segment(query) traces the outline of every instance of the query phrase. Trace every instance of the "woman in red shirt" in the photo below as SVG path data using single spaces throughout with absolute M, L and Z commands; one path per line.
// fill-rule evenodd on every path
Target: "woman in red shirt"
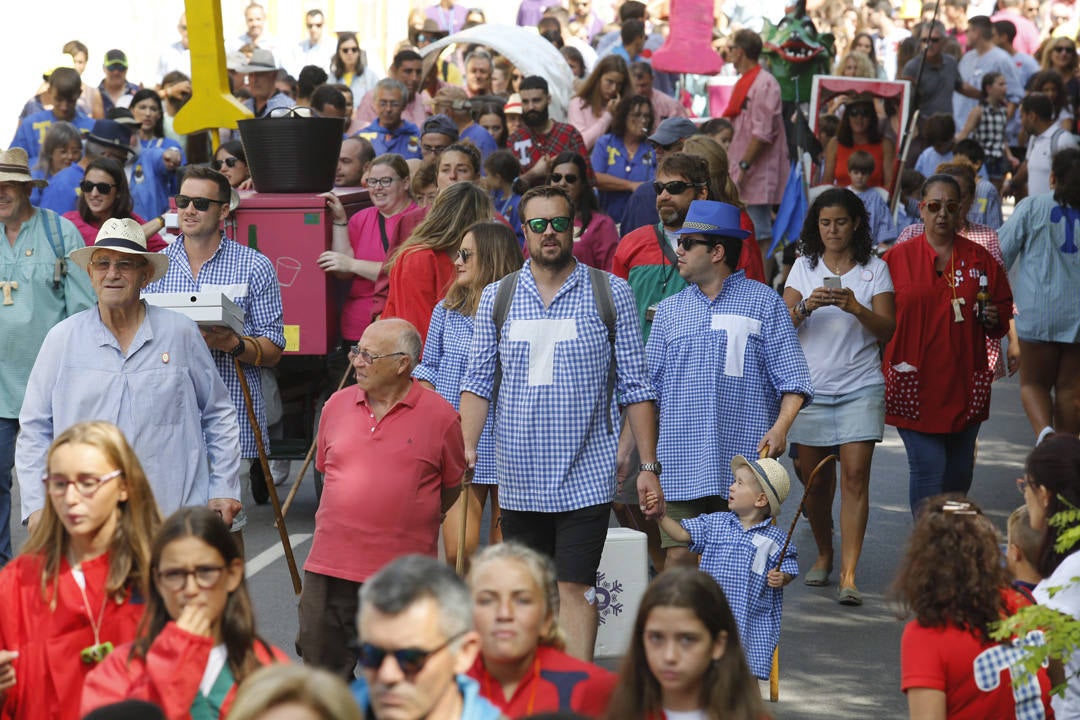
M 981 422 L 988 417 L 993 369 L 987 365 L 986 338 L 1000 338 L 1007 332 L 1012 312 L 1012 296 L 1006 275 L 988 251 L 956 233 L 961 217 L 960 188 L 953 176 L 933 175 L 923 185 L 920 212 L 926 232 L 910 241 L 896 246 L 885 255 L 895 289 L 896 331 L 884 350 L 883 369 L 886 385 L 886 423 L 896 427 L 905 445 L 909 464 L 909 499 L 913 515 L 924 499 L 945 492 L 967 493 L 971 485 L 974 466 L 974 448 Z M 982 303 L 977 296 L 984 278 L 990 299 Z
M 105 221 L 112 218 L 130 218 L 141 224 L 150 252 L 161 252 L 167 245 L 158 233 L 166 225 L 161 217 L 146 221 L 132 211 L 133 201 L 125 171 L 118 163 L 110 158 L 102 157 L 89 162 L 82 181 L 79 186 L 80 192 L 76 209 L 63 214 L 64 218 L 70 220 L 77 228 L 88 246 L 94 246 L 98 232 Z
M 548 712 L 568 712 L 596 718 L 603 714 L 614 686 L 616 676 L 603 669 L 563 653 L 563 637 L 556 618 L 559 593 L 553 560 L 519 543 L 507 542 L 490 546 L 473 557 L 468 582 L 473 600 L 473 623 L 481 637 L 481 652 L 469 673 L 480 685 L 480 693 L 510 719 Z
M 845 105 L 836 136 L 831 139 L 825 148 L 825 165 L 823 183 L 846 187 L 852 184 L 847 169 L 847 160 L 854 151 L 865 151 L 872 155 L 875 161 L 875 169 L 869 180 L 870 187 L 892 187 L 896 149 L 894 142 L 881 134 L 877 113 L 871 96 L 857 95 Z
M 117 646 L 133 639 L 145 606 L 140 597 L 149 573 L 151 540 L 161 518 L 142 467 L 120 430 L 111 424 L 100 421 L 76 424 L 59 435 L 49 449 L 44 484 L 49 498 L 20 555 L 0 572 L 0 719 L 73 720 L 80 717 L 79 701 L 86 675 Z
M 913 531 L 910 545 L 894 585 L 903 607 L 916 617 L 905 626 L 901 643 L 902 690 L 907 694 L 910 717 L 922 720 L 982 720 L 986 718 L 1050 718 L 1050 681 L 1045 667 L 1035 675 L 1013 676 L 1010 670 L 1024 656 L 1024 648 L 990 640 L 990 625 L 1031 602 L 1011 587 L 998 544 L 998 532 L 976 504 L 941 496 L 929 499 Z M 1042 631 L 1033 631 L 1022 640 L 1025 645 L 1044 644 Z

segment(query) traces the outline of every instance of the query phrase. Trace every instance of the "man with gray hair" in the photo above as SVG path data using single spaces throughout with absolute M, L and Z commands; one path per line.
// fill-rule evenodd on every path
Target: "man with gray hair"
M 325 404 L 318 429 L 316 467 L 326 476 L 311 548 L 305 566 L 305 580 L 299 606 L 298 651 L 305 661 L 351 679 L 356 662 L 348 643 L 356 634 L 357 591 L 362 584 L 394 558 L 414 552 L 435 558 L 441 517 L 457 498 L 465 466 L 463 437 L 458 413 L 442 397 L 413 380 L 411 374 L 419 359 L 422 347 L 419 333 L 409 322 L 393 318 L 370 324 L 349 354 L 358 384 L 336 392 Z
M 500 716 L 499 710 L 480 695 L 478 683 L 466 675 L 479 653 L 480 639 L 472 623 L 472 603 L 467 586 L 446 564 L 421 555 L 411 555 L 394 560 L 372 577 L 362 588 L 357 623 L 359 629 L 357 655 L 362 670 L 361 677 L 352 684 L 353 695 L 365 716 L 383 720 L 459 720 L 494 720 Z
M 397 153 L 408 159 L 421 157 L 419 128 L 402 117 L 408 92 L 404 84 L 392 78 L 385 78 L 376 83 L 374 102 L 378 115 L 377 119 L 357 134 L 371 142 L 377 156 L 387 153 Z

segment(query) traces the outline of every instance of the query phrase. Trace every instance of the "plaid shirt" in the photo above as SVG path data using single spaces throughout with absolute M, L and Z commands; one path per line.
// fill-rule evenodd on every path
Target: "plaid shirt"
M 726 498 L 733 479 L 729 460 L 737 454 L 756 458 L 758 442 L 777 420 L 783 393 L 801 394 L 810 402 L 813 392 L 809 369 L 788 310 L 776 292 L 764 284 L 747 279 L 741 270 L 728 277 L 716 298 L 710 301 L 695 284 L 659 303 L 646 348 L 650 374 L 659 396 L 659 435 L 657 453 L 664 470 L 660 480 L 666 500 L 685 501 L 716 495 Z
M 775 567 L 786 536 L 769 518 L 745 530 L 738 517 L 732 511 L 700 515 L 680 522 L 691 536 L 689 550 L 702 556 L 699 569 L 713 577 L 720 585 L 735 617 L 740 637 L 749 666 L 755 676 L 763 679 L 769 677 L 773 652 L 779 641 L 783 600 L 783 590 L 767 587 L 767 573 Z M 796 546 L 793 542 L 787 550 L 780 570 L 794 576 L 799 574 Z
M 170 259 L 169 268 L 165 276 L 147 286 L 143 294 L 181 292 L 222 292 L 244 310 L 244 334 L 253 337 L 265 337 L 280 348 L 285 348 L 281 294 L 275 270 L 269 260 L 261 253 L 228 239 L 223 234 L 219 248 L 200 269 L 196 279 L 192 276 L 182 234 L 175 242 L 163 251 Z M 232 358 L 228 353 L 211 349 L 215 364 L 228 390 L 239 419 L 241 456 L 249 459 L 258 457 L 254 434 L 250 425 L 239 379 Z M 259 368 L 244 363 L 243 369 L 251 394 L 255 412 L 265 445 L 269 451 L 269 440 L 266 429 L 265 403 L 261 389 L 261 373 Z
M 497 358 L 503 373 L 495 414 L 495 459 L 499 482 L 499 506 L 518 511 L 563 512 L 610 502 L 614 497 L 617 435 L 608 433 L 606 414 L 618 428 L 617 405 L 623 406 L 656 399 L 648 380 L 636 310 L 630 288 L 623 279 L 609 276 L 616 313 L 617 380 L 612 405 L 606 408 L 608 370 L 610 357 L 607 329 L 595 305 L 587 268 L 579 263 L 546 307 L 531 273 L 531 261 L 525 261 L 498 344 L 492 313 L 498 282 L 484 289 L 476 316 L 468 368 L 461 389 L 485 398 L 491 398 Z
M 543 135 L 535 133 L 533 129 L 523 124 L 510 136 L 508 144 L 521 164 L 523 173 L 527 172 L 544 156 L 555 156 L 564 151 L 573 151 L 584 157 L 591 177 L 592 173 L 589 154 L 582 137 L 578 130 L 569 124 L 553 121 L 551 131 Z
M 974 129 L 974 138 L 982 147 L 987 158 L 998 159 L 1004 157 L 1005 126 L 1008 121 L 1005 106 L 995 108 L 982 101 L 980 105 L 982 111 L 979 122 Z
M 412 376 L 416 379 L 431 383 L 435 390 L 456 409 L 460 411 L 460 398 L 462 381 L 466 370 L 473 333 L 473 318 L 451 310 L 446 309 L 444 301 L 440 301 L 433 310 L 426 338 L 421 363 L 413 369 Z M 478 443 L 477 460 L 473 482 L 479 484 L 497 484 L 494 457 L 494 413 L 491 409 Z
M 990 227 L 965 220 L 957 230 L 958 234 L 986 249 L 1002 268 L 1006 271 L 998 233 Z M 986 337 L 986 347 L 988 367 L 993 368 L 995 381 L 1006 376 L 1005 362 L 1002 356 L 1000 339 Z M 903 230 L 897 239 L 895 244 L 899 244 L 925 234 L 925 225 L 921 222 L 916 222 Z M 1016 308 L 1014 303 L 1014 314 Z

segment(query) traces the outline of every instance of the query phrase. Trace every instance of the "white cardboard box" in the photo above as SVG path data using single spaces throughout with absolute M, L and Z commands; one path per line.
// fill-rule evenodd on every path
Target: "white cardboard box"
M 597 604 L 599 624 L 594 654 L 595 658 L 620 658 L 627 652 L 640 602 L 648 583 L 648 568 L 647 539 L 645 533 L 625 528 L 609 528 L 596 580 Z
M 146 293 L 141 297 L 148 303 L 184 314 L 199 325 L 204 327 L 221 326 L 228 327 L 238 334 L 243 334 L 244 318 L 244 311 L 222 292 L 204 292 L 202 293 Z

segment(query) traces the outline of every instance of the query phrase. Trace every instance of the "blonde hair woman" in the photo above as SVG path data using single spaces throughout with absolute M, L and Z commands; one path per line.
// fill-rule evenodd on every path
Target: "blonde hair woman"
M 229 720 L 258 720 L 271 717 L 288 718 L 295 720 L 361 720 L 361 713 L 344 681 L 327 671 L 300 665 L 279 665 L 266 666 L 252 674 L 240 687 L 229 715 Z

